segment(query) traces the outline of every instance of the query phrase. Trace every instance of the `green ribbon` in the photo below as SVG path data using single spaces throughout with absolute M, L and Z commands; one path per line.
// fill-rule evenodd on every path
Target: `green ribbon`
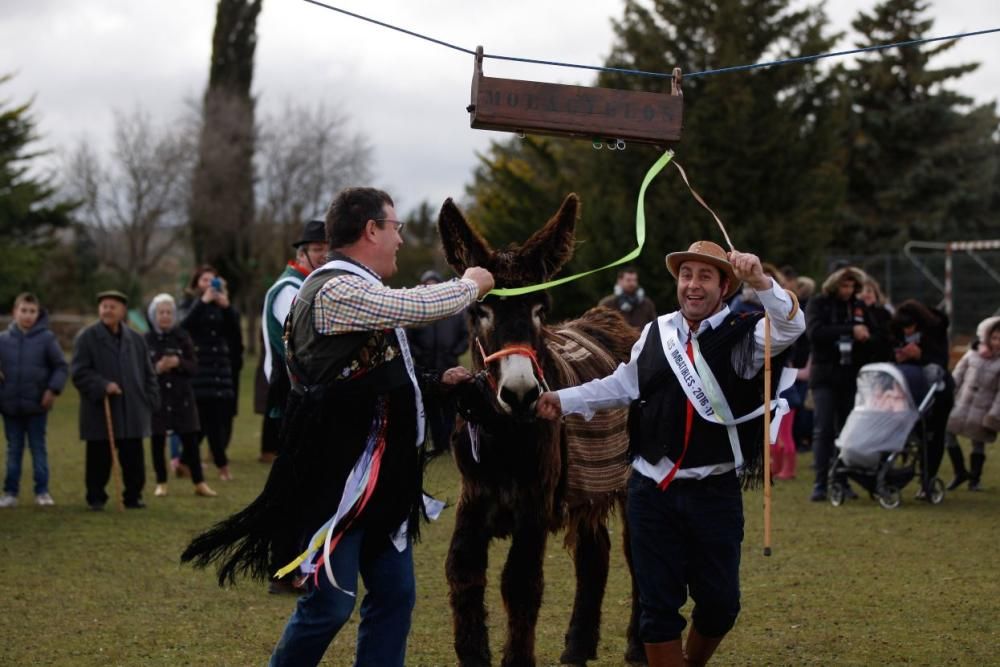
M 647 171 L 639 191 L 636 212 L 636 226 L 635 233 L 637 247 L 621 258 L 598 268 L 542 283 L 523 287 L 511 288 L 497 288 L 490 291 L 489 295 L 503 297 L 518 296 L 546 289 L 567 283 L 603 270 L 629 262 L 637 258 L 641 253 L 645 242 L 646 230 L 646 224 L 644 208 L 644 201 L 647 188 L 652 181 L 670 161 L 675 153 L 668 149 Z

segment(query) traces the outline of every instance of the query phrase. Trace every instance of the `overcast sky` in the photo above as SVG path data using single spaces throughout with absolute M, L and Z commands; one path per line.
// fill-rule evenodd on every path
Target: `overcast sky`
M 426 198 L 436 205 L 448 196 L 462 196 L 479 152 L 500 134 L 470 129 L 467 111 L 473 57 L 371 25 L 300 0 L 264 0 L 258 31 L 254 89 L 260 114 L 283 108 L 287 101 L 315 100 L 350 116 L 353 128 L 366 134 L 374 148 L 374 184 L 389 189 L 402 213 Z M 180 117 L 185 100 L 200 98 L 206 82 L 216 3 L 208 0 L 1 0 L 0 5 L 0 73 L 14 71 L 16 78 L 0 89 L 4 100 L 21 101 L 34 95 L 34 109 L 46 148 L 67 148 L 83 137 L 106 149 L 110 141 L 114 110 L 144 109 L 161 123 Z M 469 2 L 460 0 L 386 1 L 328 0 L 332 4 L 472 49 L 481 44 L 492 53 L 601 65 L 613 42 L 609 18 L 620 16 L 622 3 L 618 0 Z M 980 70 L 964 78 L 957 88 L 983 102 L 995 100 L 1000 90 L 1000 33 L 964 39 L 935 64 L 980 61 Z M 931 1 L 935 35 L 1000 27 L 1000 3 L 995 0 Z M 590 83 L 593 72 L 487 61 L 484 68 L 487 75 L 566 83 Z M 829 0 L 827 10 L 835 29 L 849 31 L 840 48 L 854 46 L 848 25 L 858 10 L 876 4 L 859 0 Z

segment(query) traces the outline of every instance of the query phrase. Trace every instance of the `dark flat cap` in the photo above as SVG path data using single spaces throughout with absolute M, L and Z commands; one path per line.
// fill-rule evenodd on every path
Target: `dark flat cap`
M 120 291 L 116 290 L 108 290 L 97 293 L 96 298 L 98 305 L 102 300 L 110 298 L 120 301 L 123 305 L 128 306 L 128 299 L 126 295 Z

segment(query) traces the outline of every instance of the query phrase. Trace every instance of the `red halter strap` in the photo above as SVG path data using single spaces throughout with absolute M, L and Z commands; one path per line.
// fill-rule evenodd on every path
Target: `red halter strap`
M 516 355 L 520 355 L 528 357 L 544 388 L 548 391 L 548 386 L 536 352 L 532 347 L 526 344 L 512 344 L 504 347 L 494 353 L 487 355 L 478 337 L 476 337 L 476 344 L 481 355 L 485 371 L 492 388 L 496 391 L 497 387 L 496 381 L 489 369 L 489 363 L 505 357 Z

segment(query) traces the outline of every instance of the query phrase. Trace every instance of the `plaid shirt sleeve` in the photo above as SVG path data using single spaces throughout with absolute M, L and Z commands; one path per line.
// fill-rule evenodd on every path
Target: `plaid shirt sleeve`
M 459 312 L 474 302 L 478 295 L 478 288 L 473 280 L 456 280 L 429 286 L 401 289 L 396 289 L 373 283 L 359 276 L 347 274 L 335 276 L 318 291 L 314 299 L 314 321 L 317 332 L 326 335 L 423 325 Z

